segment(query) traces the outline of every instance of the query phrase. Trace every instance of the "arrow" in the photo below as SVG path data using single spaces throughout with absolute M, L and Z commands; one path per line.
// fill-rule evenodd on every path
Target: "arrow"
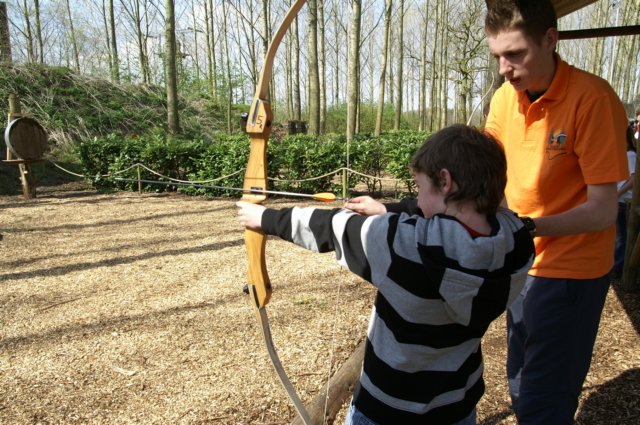
M 259 188 L 253 188 L 249 189 L 230 187 L 211 185 L 205 185 L 193 183 L 175 182 L 168 182 L 153 180 L 135 179 L 115 178 L 114 181 L 154 184 L 177 186 L 183 186 L 210 189 L 218 189 L 236 191 L 255 194 L 271 194 L 298 197 L 310 198 L 322 202 L 333 202 L 341 200 L 348 202 L 349 198 L 339 197 L 334 194 L 329 192 L 325 192 L 313 194 L 305 194 L 293 192 L 266 190 Z

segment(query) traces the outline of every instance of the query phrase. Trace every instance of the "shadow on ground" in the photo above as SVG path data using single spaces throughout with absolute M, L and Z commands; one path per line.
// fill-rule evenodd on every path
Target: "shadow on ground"
M 640 423 L 640 369 L 635 368 L 626 371 L 605 383 L 598 386 L 596 391 L 591 394 L 585 401 L 576 418 L 576 425 L 627 425 Z

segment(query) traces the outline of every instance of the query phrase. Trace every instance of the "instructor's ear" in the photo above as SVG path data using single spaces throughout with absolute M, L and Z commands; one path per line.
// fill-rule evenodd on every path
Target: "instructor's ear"
M 543 37 L 542 44 L 544 49 L 550 52 L 554 52 L 556 49 L 557 43 L 559 39 L 559 33 L 557 28 L 549 28 Z

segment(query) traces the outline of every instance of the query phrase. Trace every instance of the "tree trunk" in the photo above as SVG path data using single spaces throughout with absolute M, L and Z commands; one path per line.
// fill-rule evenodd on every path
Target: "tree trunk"
M 5 64 L 12 62 L 12 56 L 10 36 L 9 26 L 9 22 L 7 10 L 7 2 L 0 2 L 0 63 Z
M 193 27 L 194 49 L 193 57 L 195 70 L 196 72 L 195 78 L 197 83 L 200 84 L 200 70 L 198 48 L 199 44 L 198 39 L 198 32 L 200 31 L 197 27 L 196 14 L 196 10 L 195 5 L 193 0 L 191 2 L 191 6 L 193 22 L 192 23 Z
M 214 99 L 216 99 L 218 91 L 217 90 L 217 61 L 215 53 L 216 42 L 215 27 L 215 23 L 213 11 L 213 5 L 212 0 L 209 0 L 210 11 L 211 17 L 211 40 L 210 51 L 211 59 L 212 89 L 212 94 Z
M 439 79 L 437 62 L 438 58 L 437 51 L 438 53 L 438 47 L 440 27 L 441 23 L 438 17 L 438 13 L 442 0 L 436 0 L 434 8 L 435 8 L 435 26 L 433 34 L 434 38 L 432 47 L 430 81 L 430 105 L 429 128 L 432 132 L 435 129 L 438 121 L 438 117 L 439 105 L 437 101 L 438 97 L 438 90 L 437 77 Z
M 271 35 L 270 12 L 270 0 L 262 0 L 262 14 L 263 20 L 262 35 L 262 39 L 263 51 L 262 58 L 266 57 L 266 53 L 267 53 Z M 274 75 L 272 75 L 269 84 L 269 97 L 271 104 L 272 108 L 275 108 L 275 98 L 274 94 L 275 92 Z
M 591 55 L 592 60 L 591 67 L 591 72 L 597 75 L 601 75 L 602 69 L 602 60 L 604 48 L 604 39 L 599 38 L 595 40 L 595 50 L 593 55 Z M 605 5 L 601 2 L 598 2 L 596 8 L 596 12 L 592 26 L 596 28 L 608 13 L 602 9 L 605 8 L 609 9 L 609 4 Z
M 227 129 L 228 133 L 232 133 L 232 113 L 233 91 L 233 85 L 231 79 L 231 61 L 229 53 L 228 44 L 227 12 L 225 5 L 225 2 L 222 2 L 223 14 L 223 23 L 224 45 L 226 59 L 227 85 Z
M 35 56 L 33 42 L 33 37 L 31 29 L 31 25 L 27 1 L 23 0 L 23 6 L 22 11 L 25 24 L 25 29 L 24 33 L 26 38 L 26 45 L 28 58 L 28 62 L 35 62 Z
M 404 0 L 400 0 L 399 11 L 399 17 L 398 15 L 399 22 L 398 45 L 397 80 L 397 91 L 396 110 L 394 124 L 394 129 L 399 131 L 400 127 L 403 105 L 403 71 L 404 49 Z
M 180 130 L 178 107 L 177 72 L 176 69 L 176 49 L 175 26 L 175 9 L 173 0 L 165 0 L 166 13 L 165 28 L 165 34 L 166 44 L 165 48 L 166 56 L 165 63 L 166 83 L 168 122 L 168 129 L 171 134 L 178 134 Z
M 359 67 L 360 45 L 361 6 L 361 0 L 352 0 L 352 16 L 349 59 L 349 98 L 347 110 L 347 140 L 351 141 L 356 131 L 357 111 L 359 99 Z
M 267 52 L 270 38 L 270 31 L 269 12 L 269 8 L 270 0 L 261 0 L 262 8 L 262 12 L 263 22 L 262 33 L 263 57 L 265 57 Z
M 108 17 L 108 9 L 106 4 L 106 0 L 101 0 L 101 12 L 103 31 L 105 38 L 105 45 L 107 56 L 107 61 L 109 69 L 109 75 L 113 77 L 113 63 L 111 49 L 111 33 L 109 28 Z
M 333 54 L 334 54 L 334 58 L 335 70 L 333 81 L 334 86 L 333 89 L 334 96 L 333 100 L 333 104 L 337 106 L 339 105 L 340 99 L 339 93 L 340 83 L 339 75 L 340 71 L 340 57 L 339 52 L 340 39 L 339 18 L 338 9 L 338 5 L 335 1 L 333 4 L 333 24 L 335 38 Z
M 318 55 L 320 94 L 319 99 L 320 103 L 319 107 L 320 111 L 319 116 L 319 133 L 324 134 L 325 133 L 327 114 L 326 85 L 326 63 L 325 40 L 324 2 L 324 0 L 317 0 L 318 8 L 318 28 L 319 36 L 318 45 L 319 51 Z
M 40 64 L 44 64 L 44 45 L 43 41 L 41 24 L 40 15 L 40 5 L 39 0 L 34 0 L 34 4 L 36 24 L 36 40 L 38 48 L 38 61 Z
M 71 12 L 70 4 L 69 0 L 66 0 L 67 12 L 70 33 L 73 51 L 75 66 L 76 72 L 80 72 L 79 54 L 78 49 L 76 36 Z
M 213 98 L 215 99 L 215 80 L 213 72 L 213 53 L 214 49 L 213 47 L 212 18 L 210 8 L 211 0 L 207 0 L 209 1 L 204 1 L 205 21 L 205 38 L 207 58 L 207 77 L 209 85 L 209 90 Z
M 298 18 L 296 17 L 293 24 L 293 40 L 294 50 L 293 65 L 294 69 L 293 92 L 294 120 L 300 121 L 302 116 L 301 96 L 300 83 L 300 52 L 299 31 Z
M 419 131 L 424 131 L 426 126 L 426 82 L 427 60 L 427 48 L 428 26 L 428 21 L 429 1 L 426 1 L 423 18 L 422 29 L 424 32 L 421 37 L 420 43 L 421 45 L 421 53 L 420 57 L 421 63 L 419 80 L 420 78 L 419 99 Z
M 148 56 L 146 44 L 147 38 L 145 34 L 142 30 L 142 22 L 143 18 L 141 14 L 140 5 L 140 0 L 134 0 L 131 10 L 127 8 L 124 2 L 122 2 L 125 11 L 133 23 L 138 51 L 138 58 L 142 75 L 143 83 L 148 85 L 151 84 L 151 77 Z
M 447 125 L 448 103 L 448 69 L 447 64 L 448 40 L 448 29 L 445 23 L 448 22 L 448 0 L 443 0 L 439 18 L 443 24 L 440 27 L 440 33 L 439 35 L 441 40 L 440 44 L 439 71 L 439 83 L 440 87 L 439 92 L 440 100 L 441 104 L 440 109 L 440 115 L 439 128 L 443 128 Z
M 374 134 L 377 138 L 381 133 L 382 123 L 384 110 L 385 90 L 386 77 L 387 59 L 389 48 L 390 29 L 393 0 L 385 0 L 385 15 L 384 34 L 381 64 L 381 70 L 379 82 L 379 87 L 378 106 L 374 131 Z
M 317 5 L 316 0 L 310 0 L 308 3 L 308 60 L 309 86 L 309 101 L 308 105 L 309 111 L 309 116 L 308 131 L 312 134 L 319 134 L 320 124 L 320 90 L 318 68 L 318 59 L 317 36 L 318 29 L 317 24 Z
M 633 90 L 633 87 L 640 88 L 638 78 L 640 78 L 640 74 L 631 72 L 640 68 L 637 57 L 633 60 L 631 60 L 631 52 L 637 52 L 639 36 L 631 37 L 631 40 L 627 40 L 630 44 L 627 50 L 630 53 L 625 57 L 629 58 L 626 62 L 624 72 L 624 77 L 622 79 L 622 84 L 620 94 L 623 101 L 632 102 L 636 102 L 636 105 L 640 100 L 640 90 Z
M 288 32 L 285 41 L 285 93 L 286 105 L 287 117 L 291 120 L 293 116 L 293 90 L 292 86 L 293 80 L 293 73 L 292 58 L 293 54 L 292 43 L 292 36 L 290 32 Z
M 113 81 L 118 82 L 120 81 L 119 65 L 119 60 L 117 44 L 114 9 L 113 0 L 109 0 L 109 22 L 111 48 L 112 65 L 111 73 Z
M 374 59 L 375 51 L 375 41 L 374 37 L 369 37 L 368 57 L 369 73 L 369 94 L 367 99 L 369 104 L 369 114 L 373 120 L 372 125 L 375 130 L 376 104 L 374 101 L 375 93 L 375 63 Z

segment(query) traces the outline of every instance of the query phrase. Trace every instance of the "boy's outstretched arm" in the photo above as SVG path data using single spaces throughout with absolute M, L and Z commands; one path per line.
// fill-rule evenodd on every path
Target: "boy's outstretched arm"
M 334 250 L 334 238 L 331 217 L 341 209 L 321 210 L 313 208 L 295 208 L 273 209 L 267 208 L 262 205 L 240 201 L 235 204 L 238 208 L 238 217 L 241 224 L 248 229 L 263 232 L 269 235 L 277 236 L 285 240 L 316 252 L 328 252 Z
M 266 208 L 261 205 L 241 201 L 237 202 L 239 222 L 249 229 L 261 231 L 268 235 L 274 235 L 309 250 L 322 253 L 335 251 L 338 263 L 367 280 L 371 279 L 371 270 L 365 247 L 370 226 L 364 224 L 372 219 L 354 213 L 345 209 L 321 209 L 309 207 L 305 208 L 296 207 L 292 208 L 274 209 Z M 386 234 L 383 230 L 383 235 L 378 239 L 385 240 Z M 383 251 L 377 245 L 376 252 Z

